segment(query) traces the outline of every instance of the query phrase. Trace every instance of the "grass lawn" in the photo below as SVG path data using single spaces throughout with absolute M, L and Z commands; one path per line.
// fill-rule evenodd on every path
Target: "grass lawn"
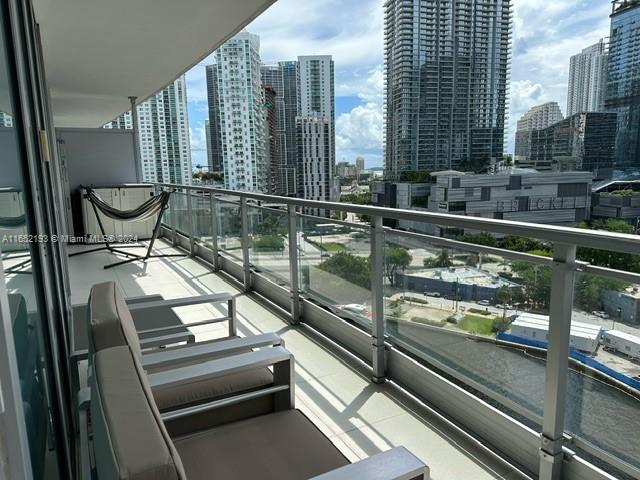
M 460 328 L 466 331 L 486 335 L 490 335 L 492 332 L 492 328 L 493 318 L 482 317 L 475 315 L 465 315 L 461 321 L 456 325 Z
M 347 250 L 346 246 L 344 244 L 336 242 L 323 242 L 321 245 L 317 244 L 322 250 L 334 253 L 346 252 Z

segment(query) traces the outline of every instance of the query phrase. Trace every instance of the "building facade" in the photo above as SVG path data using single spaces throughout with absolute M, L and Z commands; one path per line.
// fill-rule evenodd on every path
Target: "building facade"
M 640 231 L 640 180 L 614 180 L 594 185 L 592 197 L 592 217 L 602 219 L 616 219 L 623 220 L 633 226 L 638 234 Z
M 277 176 L 276 184 L 278 190 L 276 194 L 287 196 L 293 196 L 297 195 L 296 174 L 296 165 L 297 151 L 295 147 L 296 129 L 295 121 L 298 111 L 297 62 L 280 62 L 275 65 L 262 65 L 261 72 L 263 87 L 273 90 L 275 97 L 275 109 L 277 116 L 277 130 L 276 134 L 278 147 L 277 158 L 271 158 L 270 162 L 276 166 Z
M 259 52 L 260 44 L 258 36 L 244 31 L 226 41 L 216 52 L 217 88 L 225 189 L 263 192 L 267 191 L 268 167 L 266 132 L 266 118 L 261 77 L 261 65 Z
M 534 106 L 521 117 L 518 121 L 515 142 L 515 162 L 526 161 L 531 155 L 531 149 L 533 137 L 533 131 L 543 129 L 560 121 L 564 118 L 557 102 L 547 102 L 545 104 Z
M 605 110 L 617 113 L 616 162 L 616 168 L 640 167 L 640 54 L 640 3 L 636 1 L 624 0 L 614 0 L 612 4 L 611 25 L 605 101 Z
M 332 197 L 333 185 L 333 158 L 330 151 L 333 145 L 331 137 L 331 124 L 328 119 L 317 113 L 313 113 L 308 116 L 301 116 L 296 119 L 297 133 L 299 190 L 298 197 L 310 200 L 330 201 Z M 314 214 L 325 215 L 329 212 L 314 209 L 315 211 L 309 213 Z
M 184 75 L 137 106 L 137 116 L 139 135 L 139 147 L 143 182 L 161 182 L 181 184 L 190 184 L 192 175 L 191 157 L 185 79 Z M 106 128 L 114 128 L 129 129 L 133 128 L 131 112 L 127 112 L 104 126 Z
M 444 0 L 421 1 L 405 0 L 387 0 L 384 5 L 385 15 L 385 177 L 392 180 L 399 178 L 400 172 L 421 170 L 434 171 L 474 164 L 480 169 L 489 168 L 503 159 L 508 73 L 510 64 L 512 5 L 510 0 L 494 0 L 490 1 L 462 0 L 451 2 Z
M 607 71 L 607 55 L 605 42 L 603 38 L 599 42 L 583 50 L 570 58 L 570 65 L 567 100 L 567 116 L 583 112 L 598 112 L 603 110 Z
M 0 127 L 13 127 L 13 120 L 12 116 L 4 112 L 0 112 Z
M 466 174 L 454 171 L 437 172 L 431 175 L 437 180 L 432 187 L 429 199 L 429 210 L 434 212 L 536 223 L 571 226 L 590 217 L 592 176 L 590 172 L 578 172 L 544 173 L 521 169 L 514 169 L 504 173 L 489 175 Z M 464 233 L 458 230 L 435 227 L 434 234 L 445 236 L 454 236 Z
M 615 156 L 616 122 L 616 114 L 607 112 L 585 112 L 572 115 L 546 128 L 528 131 L 526 135 L 520 135 L 519 154 L 516 158 L 518 166 L 524 168 L 533 168 L 540 171 L 559 171 L 576 170 L 592 172 L 595 178 L 600 179 L 608 178 L 611 174 L 614 166 Z
M 268 163 L 266 171 L 267 175 L 266 193 L 276 195 L 280 195 L 283 189 L 281 183 L 282 155 L 281 157 L 279 117 L 277 96 L 275 90 L 271 87 L 263 84 L 264 106 L 266 119 L 266 156 Z
M 218 88 L 218 84 L 217 65 L 206 65 L 206 77 L 208 108 L 208 124 L 206 124 L 207 150 L 208 167 L 210 172 L 223 172 L 223 161 L 222 144 L 220 122 L 220 108 Z
M 305 117 L 318 115 L 324 118 L 329 124 L 329 161 L 332 172 L 335 164 L 335 101 L 334 78 L 334 63 L 330 55 L 298 56 L 298 94 L 299 104 L 298 111 L 300 116 Z

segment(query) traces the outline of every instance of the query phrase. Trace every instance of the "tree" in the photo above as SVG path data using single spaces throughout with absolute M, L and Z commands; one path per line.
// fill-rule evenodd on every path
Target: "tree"
M 396 286 L 396 274 L 398 270 L 404 271 L 410 264 L 412 260 L 412 257 L 407 249 L 403 247 L 396 247 L 394 246 L 385 248 L 384 255 L 384 271 L 387 278 L 392 286 Z
M 512 270 L 515 276 L 522 285 L 525 299 L 542 310 L 547 310 L 549 305 L 551 289 L 551 268 L 522 261 L 517 261 L 512 263 Z
M 466 233 L 457 237 L 456 236 L 456 240 L 467 243 L 494 247 L 498 244 L 496 238 L 492 235 L 486 232 L 482 232 L 476 234 Z
M 272 251 L 284 251 L 284 240 L 281 236 L 277 235 L 260 235 L 253 239 L 253 247 L 255 251 L 269 252 Z
M 640 255 L 636 255 L 628 253 L 621 253 L 583 247 L 579 247 L 577 251 L 577 257 L 594 265 L 620 270 L 640 273 Z M 579 228 L 587 228 L 627 234 L 633 234 L 634 230 L 632 226 L 621 220 L 615 219 L 609 219 L 605 221 L 601 220 L 595 220 L 590 225 L 584 222 L 578 225 Z
M 330 258 L 322 262 L 317 268 L 337 276 L 348 282 L 366 289 L 371 289 L 371 270 L 369 258 L 356 256 L 344 252 L 340 252 L 335 254 Z
M 433 258 L 425 258 L 423 261 L 424 266 L 427 268 L 447 268 L 453 266 L 453 263 L 450 259 L 448 250 L 443 249 L 437 257 Z
M 422 183 L 426 183 L 430 182 L 431 176 L 429 171 L 420 170 L 416 171 L 404 171 L 400 172 L 400 182 Z
M 622 291 L 629 285 L 622 281 L 589 274 L 583 274 L 578 276 L 576 284 L 576 301 L 579 307 L 586 311 L 601 310 L 603 302 L 603 296 L 606 291 Z

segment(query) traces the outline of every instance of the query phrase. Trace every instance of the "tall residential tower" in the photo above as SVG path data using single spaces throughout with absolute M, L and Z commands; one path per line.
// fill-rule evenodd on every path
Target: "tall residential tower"
M 137 106 L 137 113 L 139 136 L 140 157 L 142 164 L 143 182 L 161 182 L 181 184 L 190 184 L 192 173 L 185 79 L 184 75 Z M 131 112 L 127 112 L 106 125 L 105 128 L 124 128 L 129 129 L 133 128 Z
M 544 104 L 535 106 L 528 111 L 518 120 L 515 141 L 515 161 L 520 166 L 529 165 L 531 154 L 531 148 L 534 135 L 538 135 L 536 131 L 550 126 L 560 121 L 564 118 L 557 102 L 548 102 Z
M 217 62 L 216 66 L 218 109 L 225 189 L 265 192 L 267 188 L 267 172 L 268 166 L 266 136 L 266 119 L 263 90 L 261 84 L 261 65 L 259 53 L 259 36 L 243 31 L 225 42 L 216 52 Z M 210 113 L 210 130 L 215 131 L 212 119 L 216 115 Z
M 210 172 L 219 172 L 223 171 L 223 160 L 222 143 L 219 112 L 220 108 L 218 89 L 218 84 L 217 65 L 206 65 L 206 79 L 208 103 L 209 120 L 206 126 L 208 166 Z
M 511 0 L 422 0 L 387 0 L 384 5 L 385 13 L 385 73 L 386 77 L 385 156 L 385 176 L 396 179 L 402 171 L 420 170 L 432 171 L 457 168 L 485 169 L 503 158 L 505 121 L 511 33 Z
M 640 168 L 640 54 L 640 1 L 614 0 L 611 17 L 611 24 L 605 105 L 605 110 L 617 113 L 616 164 L 617 168 Z
M 571 57 L 567 100 L 567 116 L 583 112 L 598 112 L 603 110 L 604 96 L 606 82 L 607 56 L 604 38 L 599 42 L 585 49 L 580 53 Z

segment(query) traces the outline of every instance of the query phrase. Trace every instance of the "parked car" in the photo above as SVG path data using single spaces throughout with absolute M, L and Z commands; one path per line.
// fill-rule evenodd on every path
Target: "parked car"
M 426 296 L 430 296 L 436 298 L 440 298 L 441 296 L 442 295 L 438 292 L 425 292 L 424 295 Z
M 366 326 L 370 326 L 372 319 L 372 313 L 366 305 L 358 304 L 346 304 L 342 305 L 335 305 L 333 308 L 335 314 L 344 319 L 353 321 Z
M 609 316 L 606 312 L 602 311 L 592 311 L 592 314 L 600 318 L 604 319 L 608 319 L 609 317 Z
M 491 304 L 492 303 L 488 300 L 484 299 L 485 300 L 480 300 L 476 302 L 478 305 L 485 306 L 490 306 Z

